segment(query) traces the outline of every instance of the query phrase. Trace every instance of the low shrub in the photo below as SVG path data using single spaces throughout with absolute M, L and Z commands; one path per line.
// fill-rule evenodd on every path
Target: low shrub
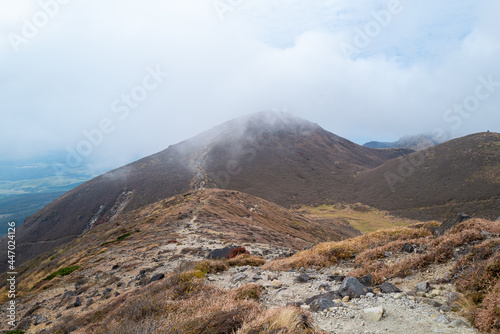
M 259 300 L 261 296 L 263 289 L 264 288 L 260 285 L 251 283 L 249 283 L 242 286 L 235 290 L 236 298 L 237 299 L 244 300 L 246 299 Z
M 235 257 L 231 259 L 226 260 L 226 262 L 230 267 L 243 266 L 252 266 L 257 267 L 265 264 L 266 260 L 262 257 L 248 254 L 249 253 L 242 253 L 244 254 L 240 254 Z
M 236 247 L 230 250 L 229 254 L 228 254 L 227 258 L 230 259 L 234 258 L 241 254 L 249 254 L 245 247 L 243 247 L 239 246 L 241 247 Z
M 80 268 L 80 266 L 69 266 L 71 267 L 66 267 L 62 268 L 46 277 L 42 280 L 47 281 L 49 281 L 56 277 L 57 276 L 65 276 L 70 274 L 76 270 Z

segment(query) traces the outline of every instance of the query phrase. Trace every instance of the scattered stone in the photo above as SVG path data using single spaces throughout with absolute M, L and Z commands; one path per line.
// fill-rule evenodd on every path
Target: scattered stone
M 296 277 L 294 281 L 297 283 L 307 283 L 310 279 L 311 281 L 311 277 L 308 275 L 304 273 Z
M 112 268 L 112 270 L 115 270 L 119 268 L 120 266 L 117 264 L 115 264 Z
M 268 274 L 268 280 L 271 281 L 279 279 L 277 278 L 279 277 L 275 274 L 273 273 L 269 273 L 271 274 Z
M 35 326 L 43 323 L 48 321 L 47 317 L 42 315 L 35 315 L 31 318 L 33 318 L 33 323 Z
M 442 312 L 447 313 L 452 311 L 452 308 L 450 306 L 444 305 L 440 307 L 439 306 L 439 311 Z
M 457 320 L 453 320 L 449 325 L 450 327 L 455 328 L 470 328 L 470 326 L 464 321 L 460 319 L 455 319 Z
M 398 300 L 402 298 L 403 296 L 403 294 L 401 293 L 396 293 L 391 296 L 396 300 Z
M 351 298 L 356 298 L 366 294 L 373 291 L 372 289 L 368 288 L 360 283 L 355 277 L 349 277 L 344 280 L 338 291 L 339 294 L 343 297 L 348 296 Z
M 367 293 L 366 296 L 366 297 L 371 298 L 372 298 L 376 295 L 375 294 L 370 292 L 371 293 Z
M 374 322 L 379 321 L 381 320 L 384 313 L 384 308 L 382 307 L 375 307 L 371 308 L 368 308 L 363 310 L 361 314 L 361 318 L 366 321 Z
M 111 296 L 112 289 L 111 288 L 107 288 L 103 291 L 101 299 L 109 299 Z
M 305 300 L 305 304 L 309 305 L 315 300 L 324 298 L 326 299 L 335 300 L 339 299 L 340 301 L 341 297 L 338 293 L 332 291 L 330 292 L 329 292 L 321 294 L 308 298 Z
M 330 289 L 330 285 L 327 283 L 324 283 L 320 284 L 318 289 L 321 290 L 329 291 Z
M 372 275 L 370 274 L 368 274 L 364 276 L 360 278 L 359 277 L 359 282 L 365 286 L 371 286 L 372 284 Z
M 252 280 L 257 281 L 262 279 L 262 277 L 258 274 L 256 274 L 252 276 Z
M 442 315 L 440 316 L 436 319 L 436 323 L 437 322 L 445 324 L 448 324 L 450 322 L 446 316 Z
M 346 297 L 343 297 L 341 301 L 345 303 L 349 302 L 350 298 L 349 296 L 344 296 Z
M 94 303 L 94 300 L 91 298 L 90 298 L 87 300 L 86 307 L 88 307 Z
M 420 292 L 427 293 L 431 291 L 432 289 L 428 281 L 424 282 L 422 282 L 415 285 L 415 290 L 417 293 Z
M 162 273 L 155 275 L 150 279 L 149 283 L 150 283 L 161 280 L 165 278 L 165 275 Z
M 314 312 L 317 312 L 327 310 L 331 308 L 331 307 L 335 307 L 337 305 L 332 300 L 324 298 L 320 298 L 315 300 L 309 305 L 311 310 Z
M 235 283 L 245 280 L 247 277 L 247 275 L 243 273 L 238 273 L 240 274 L 237 274 L 233 277 L 232 282 Z
M 282 283 L 278 280 L 273 280 L 271 283 L 271 287 L 276 288 L 274 289 L 278 289 L 282 287 Z
M 230 254 L 231 250 L 236 248 L 238 247 L 233 246 L 231 247 L 227 247 L 220 249 L 215 249 L 210 252 L 208 256 L 208 259 L 221 259 L 228 258 L 229 254 Z
M 401 290 L 394 285 L 390 283 L 386 282 L 383 283 L 377 286 L 383 294 L 384 293 L 388 294 L 391 293 L 398 293 L 402 292 Z
M 73 305 L 73 307 L 80 307 L 82 303 L 80 297 L 77 297 Z
M 447 292 L 446 295 L 446 299 L 448 306 L 452 306 L 453 305 L 459 300 L 460 296 L 460 294 L 455 292 Z
M 326 278 L 330 281 L 340 282 L 343 282 L 345 278 L 345 276 L 341 275 L 331 275 Z
M 413 244 L 405 243 L 402 248 L 402 251 L 409 253 L 416 253 L 418 249 L 418 246 Z

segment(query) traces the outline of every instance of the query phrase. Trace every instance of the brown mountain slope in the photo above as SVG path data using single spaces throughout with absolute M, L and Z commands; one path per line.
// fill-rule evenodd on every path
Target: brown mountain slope
M 198 251 L 206 255 L 209 250 L 229 244 L 242 244 L 250 243 L 269 249 L 296 251 L 320 242 L 341 240 L 360 235 L 358 231 L 346 223 L 328 223 L 318 222 L 273 203 L 241 192 L 216 189 L 205 189 L 168 198 L 118 216 L 108 223 L 99 224 L 72 241 L 41 255 L 17 268 L 20 291 L 28 292 L 36 282 L 61 266 L 78 264 L 88 268 L 94 268 L 90 261 L 96 260 L 103 250 L 119 248 L 120 252 L 113 252 L 113 256 L 118 257 L 117 253 L 128 252 L 131 257 L 146 257 L 150 260 L 156 257 L 158 252 L 166 249 L 168 245 L 174 244 L 187 246 L 191 243 L 197 244 Z M 117 242 L 120 236 L 125 235 L 122 242 Z M 136 252 L 143 247 L 148 250 Z M 56 258 L 55 262 L 48 258 Z
M 100 176 L 77 187 L 29 218 L 17 230 L 18 247 L 17 252 L 18 261 L 22 262 L 75 238 L 95 224 L 108 221 L 121 212 L 129 212 L 168 197 L 203 187 L 232 189 L 246 192 L 283 205 L 320 203 L 326 199 L 340 200 L 352 192 L 351 182 L 358 171 L 375 167 L 390 159 L 411 152 L 407 150 L 379 150 L 363 147 L 328 132 L 317 125 L 283 113 L 272 112 L 256 114 L 230 121 L 191 139 L 170 147 L 161 152 Z M 0 246 L 6 242 L 5 238 L 0 240 Z
M 365 203 L 384 210 L 395 211 L 406 216 L 423 219 L 445 218 L 458 212 L 463 211 L 476 216 L 494 219 L 500 215 L 500 133 L 477 133 L 476 134 L 453 140 L 422 151 L 413 153 L 407 156 L 389 161 L 374 169 L 361 172 L 355 179 L 356 198 Z

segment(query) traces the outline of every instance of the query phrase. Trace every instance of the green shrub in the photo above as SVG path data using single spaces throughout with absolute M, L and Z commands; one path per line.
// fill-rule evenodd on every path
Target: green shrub
M 80 268 L 80 266 L 69 266 L 71 267 L 66 267 L 62 268 L 46 277 L 42 280 L 47 281 L 49 281 L 56 277 L 57 276 L 65 276 L 70 274 L 74 271 Z
M 124 234 L 115 239 L 115 240 L 102 243 L 100 246 L 104 246 L 111 243 L 122 241 L 131 235 L 132 233 L 129 232 L 129 233 Z

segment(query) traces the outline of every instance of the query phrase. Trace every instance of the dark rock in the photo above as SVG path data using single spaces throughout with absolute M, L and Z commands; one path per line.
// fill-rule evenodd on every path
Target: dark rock
M 330 309 L 329 308 L 337 306 L 335 302 L 332 301 L 334 300 L 324 298 L 320 298 L 315 300 L 310 304 L 310 307 L 311 311 L 316 312 L 326 310 Z
M 101 299 L 107 299 L 111 297 L 111 292 L 114 291 L 110 288 L 107 288 L 103 291 Z
M 377 286 L 381 291 L 383 293 L 389 294 L 390 293 L 398 293 L 402 292 L 401 290 L 394 285 L 390 283 L 386 282 L 383 283 Z
M 337 293 L 332 291 L 330 292 L 329 292 L 321 294 L 308 298 L 305 300 L 305 304 L 309 305 L 314 301 L 320 299 L 327 299 L 332 300 L 341 299 L 341 296 Z
M 18 330 L 26 331 L 30 328 L 32 323 L 32 319 L 30 318 L 23 318 L 18 324 L 16 328 Z
M 211 251 L 208 256 L 208 259 L 221 259 L 228 258 L 229 255 L 231 250 L 236 248 L 238 247 L 234 246 L 232 247 L 227 247 L 220 249 L 216 249 Z
M 347 277 L 343 282 L 338 291 L 339 294 L 343 297 L 348 296 L 351 298 L 356 298 L 362 295 L 366 295 L 368 293 L 373 291 L 372 289 L 365 286 L 360 283 L 359 280 L 354 277 Z
M 115 270 L 119 268 L 119 266 L 120 265 L 116 264 L 112 267 L 112 270 Z
M 117 283 L 117 287 L 120 287 L 124 285 L 124 283 L 120 281 L 120 282 Z
M 76 296 L 76 291 L 69 291 L 65 292 L 62 298 L 63 301 L 64 299 Z
M 142 271 L 141 269 L 139 275 L 145 275 L 146 274 L 146 270 L 143 269 Z
M 73 303 L 73 307 L 80 307 L 82 303 L 80 297 L 77 297 L 74 304 Z
M 42 315 L 35 315 L 31 318 L 33 319 L 33 323 L 35 326 L 48 321 L 47 317 Z
M 444 305 L 440 307 L 439 310 L 439 311 L 447 313 L 452 311 L 452 308 L 450 306 L 446 306 Z
M 460 294 L 455 292 L 447 292 L 446 294 L 447 304 L 448 306 L 452 306 L 457 303 L 457 302 L 460 298 Z
M 402 251 L 409 253 L 416 253 L 418 249 L 418 246 L 413 244 L 405 243 L 402 248 Z
M 243 273 L 238 273 L 240 274 L 236 274 L 232 279 L 232 282 L 235 283 L 245 280 L 247 277 L 247 275 Z
M 297 283 L 307 283 L 311 278 L 310 276 L 304 273 L 296 277 L 294 281 Z
M 431 291 L 432 289 L 428 281 L 424 282 L 422 282 L 415 285 L 415 291 L 418 292 L 422 292 L 427 293 Z
M 150 283 L 161 280 L 165 278 L 165 275 L 162 273 L 155 275 L 150 279 L 149 283 Z
M 88 307 L 94 303 L 94 300 L 91 298 L 90 298 L 87 300 L 86 307 Z
M 252 280 L 257 281 L 262 279 L 262 277 L 258 274 L 256 274 L 252 276 Z
M 341 275 L 331 275 L 326 278 L 330 281 L 340 282 L 343 282 L 345 278 L 345 276 Z
M 287 305 L 285 306 L 300 307 L 302 305 L 304 305 L 304 303 L 300 301 L 295 301 L 297 302 L 291 302 L 287 303 Z
M 322 289 L 327 291 L 330 290 L 331 287 L 330 286 L 328 283 L 323 283 L 319 285 L 319 290 L 323 290 Z
M 368 274 L 364 276 L 360 278 L 359 277 L 359 282 L 362 284 L 366 286 L 371 286 L 372 284 L 372 275 L 370 274 Z
M 434 234 L 438 236 L 440 236 L 444 235 L 444 234 L 455 226 L 466 220 L 471 219 L 472 218 L 468 215 L 462 212 L 457 215 L 446 220 L 438 227 L 434 230 Z

